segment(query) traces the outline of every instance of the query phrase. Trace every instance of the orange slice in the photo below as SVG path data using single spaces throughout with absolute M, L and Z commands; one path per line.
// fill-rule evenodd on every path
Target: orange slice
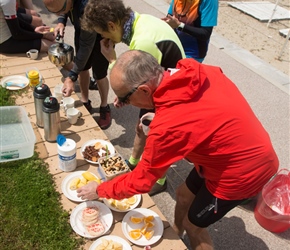
M 146 234 L 148 226 L 146 225 L 141 228 L 141 232 L 144 236 Z
M 143 221 L 143 217 L 137 217 L 131 216 L 130 219 L 131 222 L 135 224 L 138 224 L 142 222 Z
M 147 228 L 151 228 L 154 227 L 154 223 L 150 221 L 146 223 Z
M 149 230 L 151 231 L 147 231 L 144 236 L 146 236 L 144 237 L 148 240 L 150 240 L 154 234 L 154 230 Z
M 145 223 L 152 222 L 154 220 L 154 216 L 152 215 L 145 217 L 144 220 Z
M 130 231 L 129 230 L 129 235 L 132 239 L 136 240 L 140 239 L 142 235 L 140 231 L 140 229 L 135 229 Z
M 137 200 L 136 196 L 133 196 L 127 199 L 127 203 L 130 205 L 134 205 L 137 201 Z

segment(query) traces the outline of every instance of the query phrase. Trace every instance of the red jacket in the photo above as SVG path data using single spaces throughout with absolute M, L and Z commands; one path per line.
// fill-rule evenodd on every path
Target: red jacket
M 192 59 L 183 59 L 177 65 L 179 71 L 170 76 L 166 74 L 154 94 L 154 101 L 156 109 L 156 114 L 150 125 L 150 129 L 141 161 L 133 171 L 102 184 L 96 189 L 100 197 L 121 199 L 135 194 L 148 192 L 157 180 L 164 175 L 171 164 L 185 157 L 194 163 L 198 171 L 202 165 L 202 175 L 205 179 L 208 190 L 215 196 L 222 199 L 233 199 L 237 200 L 251 197 L 257 194 L 268 180 L 278 171 L 278 160 L 270 140 L 269 136 L 234 83 L 229 80 L 218 67 L 200 64 Z

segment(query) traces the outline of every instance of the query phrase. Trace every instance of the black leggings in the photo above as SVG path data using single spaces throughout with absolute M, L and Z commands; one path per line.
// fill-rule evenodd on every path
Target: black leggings
M 31 49 L 37 49 L 39 52 L 41 48 L 41 39 L 27 40 L 16 40 L 12 38 L 14 37 L 10 37 L 10 38 L 1 44 L 0 45 L 0 53 L 14 54 L 19 53 L 25 53 Z

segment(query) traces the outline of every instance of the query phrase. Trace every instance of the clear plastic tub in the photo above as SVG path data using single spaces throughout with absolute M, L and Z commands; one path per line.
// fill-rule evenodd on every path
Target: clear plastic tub
M 20 106 L 2 106 L 0 109 L 0 162 L 4 162 L 22 159 L 28 158 L 32 156 L 34 152 L 34 147 L 36 139 L 33 129 L 27 114 L 24 108 Z
M 115 154 L 108 156 L 99 158 L 98 163 L 99 164 L 98 171 L 100 176 L 103 181 L 110 180 L 122 174 L 129 172 L 130 170 L 128 166 L 123 158 L 120 154 Z

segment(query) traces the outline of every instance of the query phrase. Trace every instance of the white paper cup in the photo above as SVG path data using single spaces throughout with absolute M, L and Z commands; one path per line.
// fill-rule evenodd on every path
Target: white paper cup
M 27 57 L 34 60 L 38 59 L 38 53 L 39 53 L 37 49 L 32 49 L 26 52 Z
M 142 126 L 143 131 L 145 135 L 148 135 L 150 129 L 149 126 L 155 115 L 155 113 L 150 112 L 148 113 L 147 113 L 140 118 L 140 122 Z
M 76 107 L 75 106 L 75 102 L 74 98 L 70 97 L 64 97 L 61 101 L 61 102 L 60 106 L 62 110 L 66 113 L 67 109 L 72 108 Z
M 54 96 L 58 101 L 60 104 L 63 97 L 62 88 L 63 88 L 63 84 L 57 84 L 54 88 Z
M 82 114 L 78 109 L 74 108 L 68 108 L 66 112 L 67 118 L 68 118 L 68 122 L 73 125 L 74 124 L 76 124 L 78 120 L 82 115 Z

